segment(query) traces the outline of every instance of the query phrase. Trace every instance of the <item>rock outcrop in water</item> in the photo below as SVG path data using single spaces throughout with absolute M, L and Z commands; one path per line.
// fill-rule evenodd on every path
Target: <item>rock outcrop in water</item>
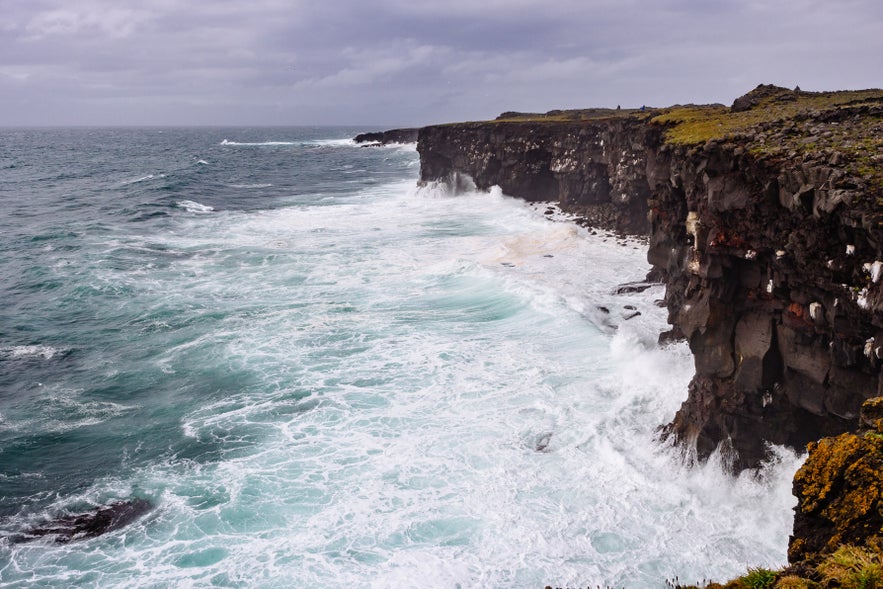
M 15 543 L 27 542 L 43 538 L 47 538 L 56 543 L 67 543 L 73 541 L 93 538 L 121 528 L 137 520 L 152 509 L 152 504 L 145 499 L 136 498 L 123 501 L 117 501 L 104 506 L 98 507 L 83 513 L 61 516 L 33 527 L 24 533 L 15 535 L 10 538 Z
M 729 108 L 720 105 L 675 107 L 645 111 L 554 111 L 543 116 L 508 113 L 494 121 L 433 126 L 420 129 L 421 181 L 488 188 L 497 184 L 507 194 L 533 200 L 557 200 L 564 209 L 583 215 L 590 224 L 651 236 L 648 256 L 656 277 L 665 280 L 671 337 L 686 338 L 694 355 L 696 371 L 683 406 L 664 431 L 704 458 L 722 444 L 737 469 L 756 466 L 766 457 L 768 442 L 802 449 L 807 442 L 853 430 L 863 401 L 883 392 L 880 367 L 883 360 L 883 206 L 883 91 L 812 93 L 761 85 Z
M 419 129 L 415 128 L 405 128 L 403 129 L 394 129 L 385 131 L 364 133 L 356 135 L 353 139 L 355 143 L 362 144 L 377 144 L 384 145 L 400 143 L 413 143 L 417 141 Z

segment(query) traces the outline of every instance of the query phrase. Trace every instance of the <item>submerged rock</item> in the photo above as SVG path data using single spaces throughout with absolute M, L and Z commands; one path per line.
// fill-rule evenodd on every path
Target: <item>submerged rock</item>
M 21 543 L 47 537 L 56 543 L 67 543 L 71 541 L 82 540 L 96 537 L 121 528 L 137 520 L 151 510 L 153 506 L 147 499 L 135 498 L 123 501 L 117 501 L 104 506 L 98 507 L 83 513 L 61 516 L 36 526 L 23 533 L 9 538 L 16 543 Z

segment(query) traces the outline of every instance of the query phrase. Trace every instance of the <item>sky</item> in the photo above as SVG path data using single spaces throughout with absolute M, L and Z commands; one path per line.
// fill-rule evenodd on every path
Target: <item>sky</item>
M 877 0 L 231 0 L 0 0 L 0 126 L 37 125 L 321 125 L 416 126 L 442 122 L 489 119 L 506 110 L 541 112 L 559 108 L 664 106 L 681 103 L 729 103 L 761 82 L 817 90 L 883 87 L 883 2 Z

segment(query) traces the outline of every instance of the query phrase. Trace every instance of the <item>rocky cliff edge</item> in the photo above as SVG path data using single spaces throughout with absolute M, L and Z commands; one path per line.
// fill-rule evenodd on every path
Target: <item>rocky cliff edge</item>
M 854 429 L 862 402 L 883 392 L 883 297 L 880 280 L 883 275 L 883 90 L 815 93 L 761 85 L 728 107 L 722 105 L 678 106 L 663 109 L 555 111 L 541 115 L 506 113 L 494 121 L 431 126 L 420 130 L 421 183 L 473 184 L 481 190 L 498 184 L 506 194 L 533 200 L 555 200 L 590 224 L 650 236 L 648 255 L 656 277 L 667 284 L 665 300 L 672 330 L 662 338 L 686 338 L 695 357 L 695 372 L 683 405 L 664 432 L 703 459 L 722 444 L 737 469 L 756 466 L 766 457 L 769 442 L 803 449 L 806 443 Z

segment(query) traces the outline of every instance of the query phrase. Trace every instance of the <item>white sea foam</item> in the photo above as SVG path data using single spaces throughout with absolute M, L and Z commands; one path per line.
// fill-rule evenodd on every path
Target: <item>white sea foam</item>
M 302 142 L 282 141 L 274 141 L 252 142 L 242 142 L 230 141 L 225 139 L 219 144 L 226 146 L 285 146 L 300 145 Z
M 352 138 L 345 138 L 343 139 L 323 139 L 315 140 L 308 143 L 321 146 L 333 146 L 348 147 L 357 146 L 357 145 Z
M 136 408 L 132 405 L 84 398 L 81 390 L 75 390 L 53 386 L 46 386 L 38 383 L 36 387 L 39 391 L 32 402 L 33 406 L 28 413 L 33 416 L 22 419 L 9 420 L 4 426 L 11 431 L 42 431 L 56 433 L 62 433 L 99 424 Z
M 129 180 L 124 181 L 120 183 L 120 186 L 124 186 L 143 182 L 151 180 L 157 177 L 156 175 L 152 174 L 149 174 L 142 176 Z M 164 177 L 161 174 L 160 177 Z
M 131 586 L 133 570 L 143 586 L 260 585 L 266 587 L 300 586 L 457 587 L 594 586 L 663 587 L 666 579 L 728 578 L 752 566 L 783 565 L 793 503 L 789 480 L 801 458 L 784 451 L 758 475 L 727 476 L 715 461 L 692 469 L 683 465 L 677 452 L 656 441 L 656 427 L 670 420 L 685 396 L 693 361 L 685 344 L 657 348 L 654 337 L 666 326 L 658 287 L 625 295 L 612 294 L 616 284 L 641 280 L 648 270 L 643 244 L 550 221 L 538 210 L 500 194 L 414 192 L 412 182 L 371 188 L 333 202 L 254 212 L 178 217 L 176 230 L 157 236 L 169 250 L 207 253 L 184 258 L 148 287 L 197 310 L 226 311 L 229 318 L 197 336 L 181 339 L 153 358 L 158 370 L 185 371 L 196 361 L 215 361 L 221 373 L 247 371 L 257 383 L 194 408 L 181 417 L 181 430 L 191 441 L 219 447 L 217 459 L 203 463 L 174 459 L 141 467 L 133 477 L 100 479 L 79 498 L 94 501 L 147 489 L 159 506 L 150 516 L 105 538 L 46 550 L 42 545 L 14 547 L 7 571 L 35 571 L 46 586 L 86 583 L 96 574 L 106 588 Z M 631 305 L 642 315 L 625 319 Z
M 33 358 L 41 358 L 46 360 L 50 360 L 55 356 L 65 351 L 51 346 L 37 345 L 24 345 L 18 346 L 0 347 L 0 357 L 5 357 L 14 359 Z
M 255 189 L 268 188 L 274 185 L 270 183 L 247 183 L 245 184 L 230 184 L 227 186 L 231 188 L 242 189 Z
M 185 200 L 183 201 L 177 201 L 177 206 L 186 210 L 193 213 L 209 213 L 214 211 L 213 207 L 199 203 L 195 201 L 189 200 Z

